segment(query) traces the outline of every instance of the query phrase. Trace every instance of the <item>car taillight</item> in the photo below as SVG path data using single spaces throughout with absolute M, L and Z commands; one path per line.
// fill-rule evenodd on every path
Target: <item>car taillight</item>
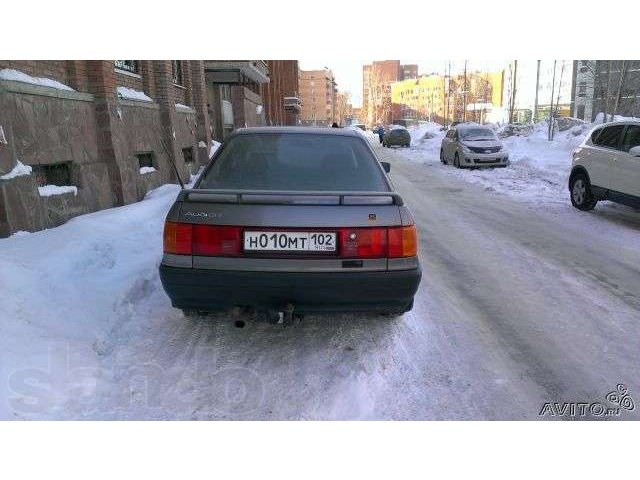
M 352 258 L 397 258 L 417 256 L 417 231 L 415 225 L 410 226 L 374 228 L 342 228 L 339 232 L 341 257 Z
M 341 246 L 340 253 L 342 257 L 359 258 L 382 258 L 387 256 L 387 228 L 344 228 L 339 231 L 340 237 L 340 244 Z
M 164 252 L 179 255 L 193 255 L 218 256 L 237 255 L 241 253 L 241 227 L 225 226 L 203 225 L 171 222 L 167 221 L 164 228 Z
M 412 257 L 417 255 L 417 230 L 414 224 L 409 226 L 394 227 L 388 228 L 388 257 L 391 258 Z
M 216 256 L 222 256 L 237 255 L 241 253 L 242 236 L 240 227 L 228 226 L 200 225 L 193 225 L 193 255 Z
M 164 251 L 166 253 L 182 255 L 192 255 L 192 224 L 179 223 L 167 221 L 164 227 L 163 241 Z

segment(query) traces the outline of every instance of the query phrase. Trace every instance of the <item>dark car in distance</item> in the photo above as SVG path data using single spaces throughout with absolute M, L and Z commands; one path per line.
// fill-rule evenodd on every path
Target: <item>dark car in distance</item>
M 237 307 L 250 307 L 258 311 L 296 312 L 371 311 L 398 314 L 410 310 L 421 278 L 416 227 L 411 213 L 385 173 L 390 166 L 379 162 L 367 140 L 356 131 L 349 129 L 319 129 L 304 127 L 257 127 L 237 130 L 227 138 L 192 189 L 183 189 L 167 215 L 164 232 L 164 253 L 160 268 L 161 281 L 174 306 L 189 315 L 199 311 L 222 310 Z
M 390 127 L 389 130 L 384 133 L 383 142 L 384 147 L 398 146 L 403 147 L 409 147 L 411 142 L 411 138 L 409 133 L 407 129 L 403 127 Z

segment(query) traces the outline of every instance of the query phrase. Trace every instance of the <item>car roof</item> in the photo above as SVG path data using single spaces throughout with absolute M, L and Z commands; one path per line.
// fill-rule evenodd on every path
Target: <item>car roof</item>
M 300 134 L 323 135 L 346 136 L 361 138 L 361 134 L 353 129 L 342 128 L 291 126 L 266 126 L 262 127 L 253 127 L 241 128 L 233 131 L 229 136 L 256 134 Z
M 596 125 L 593 130 L 600 128 L 604 126 L 625 125 L 640 125 L 640 120 L 621 120 L 623 121 L 618 121 L 608 122 Z
M 482 128 L 490 130 L 492 130 L 489 126 L 480 124 L 470 123 L 460 123 L 462 124 L 455 125 L 454 128 L 461 130 L 473 128 Z

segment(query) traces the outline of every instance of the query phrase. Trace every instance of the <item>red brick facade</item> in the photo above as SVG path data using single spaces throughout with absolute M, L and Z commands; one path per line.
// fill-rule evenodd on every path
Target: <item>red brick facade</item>
M 269 83 L 263 84 L 262 91 L 262 95 L 265 107 L 265 119 L 267 125 L 296 125 L 298 122 L 298 115 L 290 109 L 285 109 L 285 97 L 298 97 L 299 93 L 299 86 L 298 82 L 299 70 L 298 61 L 294 60 L 268 60 L 267 62 L 269 73 Z

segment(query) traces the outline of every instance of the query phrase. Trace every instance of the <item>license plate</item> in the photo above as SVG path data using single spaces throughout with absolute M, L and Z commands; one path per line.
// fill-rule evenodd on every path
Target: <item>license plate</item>
M 245 231 L 244 236 L 244 251 L 276 251 L 299 252 L 332 252 L 336 251 L 336 232 L 285 232 L 263 231 Z

